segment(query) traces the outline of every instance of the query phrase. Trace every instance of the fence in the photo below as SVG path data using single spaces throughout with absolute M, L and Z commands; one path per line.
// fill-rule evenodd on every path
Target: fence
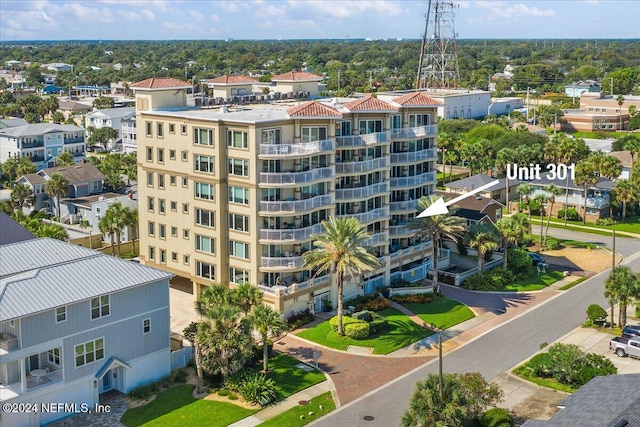
M 188 346 L 171 352 L 171 370 L 173 371 L 184 367 L 190 362 L 193 357 L 193 347 Z

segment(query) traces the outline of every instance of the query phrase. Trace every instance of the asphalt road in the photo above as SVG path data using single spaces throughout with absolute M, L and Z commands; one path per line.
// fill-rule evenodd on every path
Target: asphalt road
M 488 381 L 510 369 L 540 349 L 540 344 L 553 342 L 565 335 L 583 322 L 588 305 L 596 303 L 606 307 L 607 303 L 603 295 L 603 284 L 609 272 L 608 270 L 589 279 L 580 285 L 562 293 L 547 302 L 492 330 L 462 347 L 444 356 L 443 363 L 445 372 L 480 372 Z M 400 420 L 405 410 L 416 383 L 429 373 L 437 373 L 438 368 L 437 361 L 433 361 L 358 399 L 321 419 L 312 425 L 336 427 L 345 426 L 381 426 L 388 427 L 400 425 Z M 627 257 L 623 263 L 628 265 L 635 271 L 640 271 L 640 239 L 617 239 L 617 250 Z M 558 236 L 577 240 L 610 242 L 610 238 L 554 229 L 562 233 L 550 233 Z

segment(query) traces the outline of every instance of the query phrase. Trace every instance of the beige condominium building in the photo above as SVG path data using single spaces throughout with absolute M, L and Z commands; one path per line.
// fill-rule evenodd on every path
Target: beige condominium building
M 153 78 L 131 85 L 136 97 L 139 180 L 141 262 L 170 272 L 192 281 L 195 295 L 204 287 L 214 282 L 233 284 L 247 282 L 257 285 L 264 293 L 264 300 L 287 316 L 303 310 L 321 311 L 326 300 L 336 302 L 337 289 L 332 276 L 316 274 L 304 269 L 302 253 L 313 248 L 313 235 L 324 231 L 321 221 L 333 216 L 352 216 L 358 218 L 371 236 L 369 244 L 380 259 L 381 267 L 372 273 L 350 278 L 345 286 L 345 299 L 360 294 L 373 292 L 400 277 L 413 282 L 425 278 L 431 262 L 432 243 L 421 239 L 405 227 L 407 220 L 416 215 L 416 202 L 420 197 L 434 193 L 436 184 L 436 111 L 439 103 L 422 92 L 406 92 L 385 101 L 372 97 L 300 101 L 281 101 L 248 105 L 207 108 L 186 107 L 188 83 L 169 78 Z M 443 250 L 439 263 L 444 269 L 448 264 L 448 252 Z

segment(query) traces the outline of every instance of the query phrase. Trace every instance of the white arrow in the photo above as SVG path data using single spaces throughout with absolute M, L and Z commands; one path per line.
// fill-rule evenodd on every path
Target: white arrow
M 439 198 L 434 202 L 426 209 L 416 217 L 419 218 L 431 217 L 431 216 L 448 214 L 449 212 L 448 207 L 456 203 L 461 200 L 474 195 L 489 188 L 494 186 L 500 182 L 497 179 L 489 183 L 483 185 L 467 193 L 465 193 L 448 201 L 445 202 L 443 198 Z

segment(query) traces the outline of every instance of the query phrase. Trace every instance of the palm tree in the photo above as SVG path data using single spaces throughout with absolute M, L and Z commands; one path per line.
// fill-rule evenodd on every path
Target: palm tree
M 619 111 L 618 109 L 619 115 L 619 130 L 622 131 L 622 106 L 624 103 L 625 99 L 623 95 L 619 94 L 617 97 L 617 103 L 619 106 Z
M 623 148 L 625 150 L 629 151 L 631 156 L 632 162 L 631 160 L 632 166 L 635 162 L 635 156 L 639 151 L 640 153 L 640 141 L 636 138 L 631 139 L 631 138 L 624 143 Z M 632 178 L 632 176 L 629 177 Z
M 549 229 L 551 217 L 556 199 L 556 197 L 562 193 L 562 189 L 554 184 L 552 183 L 544 187 L 544 191 L 549 194 L 548 195 L 547 201 L 549 205 L 549 210 L 547 216 L 547 224 L 545 234 L 545 243 L 548 236 Z
M 243 313 L 247 314 L 252 311 L 253 308 L 259 306 L 262 301 L 262 293 L 257 287 L 252 285 L 249 283 L 242 283 L 236 287 L 233 291 L 234 298 L 235 302 L 241 309 Z
M 110 221 L 112 225 L 113 233 L 114 231 L 117 247 L 117 256 L 121 255 L 120 247 L 123 228 L 125 227 L 126 213 L 121 203 L 117 202 L 112 204 L 106 209 L 105 216 Z
M 59 154 L 56 160 L 56 165 L 59 166 L 71 166 L 75 164 L 75 160 L 73 155 L 69 152 L 67 151 L 63 151 L 63 152 Z
M 224 285 L 220 284 L 213 284 L 202 290 L 195 303 L 195 309 L 198 314 L 204 316 L 207 311 L 219 305 L 225 305 L 234 304 L 234 296 L 233 291 Z
M 443 183 L 447 182 L 446 179 L 447 153 L 452 147 L 454 142 L 452 136 L 444 132 L 438 135 L 438 142 L 437 146 L 441 152 L 443 168 Z
M 518 185 L 517 191 L 521 196 L 523 198 L 523 202 L 527 205 L 528 219 L 528 232 L 531 236 L 532 232 L 531 227 L 531 199 L 530 197 L 535 190 L 535 188 L 530 184 L 524 184 Z
M 254 307 L 249 316 L 249 321 L 256 332 L 260 335 L 263 347 L 263 371 L 268 373 L 268 359 L 269 355 L 268 346 L 268 339 L 269 335 L 279 335 L 287 330 L 286 324 L 282 319 L 281 315 L 270 307 L 264 304 L 259 304 Z
M 112 215 L 108 215 L 105 213 L 100 219 L 98 223 L 98 227 L 100 231 L 103 235 L 109 235 L 111 246 L 111 254 L 115 257 L 115 237 L 116 229 L 115 224 L 113 220 Z
M 444 374 L 442 382 L 442 388 L 440 392 L 440 383 L 438 375 L 430 374 L 426 379 L 418 383 L 410 401 L 409 407 L 403 416 L 401 422 L 403 427 L 449 426 L 456 426 L 463 425 L 463 420 L 467 419 L 466 399 L 454 374 Z
M 123 210 L 123 215 L 124 225 L 130 228 L 132 236 L 131 235 L 132 245 L 132 251 L 135 255 L 136 251 L 135 241 L 138 237 L 139 223 L 139 212 L 137 208 L 132 209 L 126 206 Z
M 623 329 L 626 324 L 626 312 L 628 304 L 640 298 L 640 284 L 636 276 L 628 266 L 616 266 L 605 281 L 605 297 L 609 300 L 611 307 L 612 328 L 614 323 L 614 314 L 613 307 L 615 303 L 619 303 L 619 327 Z
M 583 224 L 586 224 L 587 208 L 587 197 L 589 188 L 595 185 L 600 179 L 596 165 L 589 161 L 585 160 L 577 164 L 575 172 L 575 183 L 583 187 L 584 191 L 583 221 Z
M 68 235 L 67 230 L 63 227 L 57 224 L 46 224 L 38 221 L 39 225 L 38 230 L 34 234 L 38 237 L 45 237 L 59 240 L 63 241 L 67 239 Z
M 13 205 L 15 209 L 22 211 L 24 207 L 27 207 L 32 205 L 35 199 L 32 188 L 25 184 L 16 184 L 12 189 L 10 195 L 11 200 Z
M 62 174 L 55 173 L 51 175 L 50 179 L 46 181 L 45 186 L 45 193 L 52 197 L 55 197 L 57 206 L 57 216 L 59 222 L 60 220 L 61 213 L 60 202 L 60 197 L 64 196 L 67 192 L 69 187 L 69 183 L 66 178 Z
M 622 203 L 623 206 L 622 211 L 622 217 L 623 221 L 625 220 L 627 203 L 632 203 L 640 198 L 640 192 L 630 180 L 621 179 L 616 181 L 615 186 L 615 196 L 618 201 Z
M 337 290 L 338 335 L 344 335 L 344 328 L 342 319 L 343 313 L 343 283 L 345 275 L 350 274 L 352 277 L 367 272 L 375 270 L 380 264 L 376 256 L 365 245 L 370 237 L 356 217 L 330 217 L 328 221 L 321 221 L 327 234 L 319 235 L 313 235 L 315 249 L 303 253 L 304 263 L 304 268 L 311 270 L 317 269 L 316 275 L 326 271 L 330 271 L 336 274 Z
M 413 218 L 407 223 L 406 227 L 413 230 L 417 230 L 419 236 L 427 239 L 431 239 L 433 250 L 433 264 L 432 291 L 434 295 L 437 293 L 438 283 L 438 273 L 437 265 L 443 238 L 448 238 L 455 241 L 461 239 L 466 229 L 466 219 L 450 214 L 448 215 L 437 215 L 424 218 Z M 417 205 L 418 212 L 422 212 L 438 199 L 434 196 L 419 198 Z
M 518 242 L 522 236 L 522 231 L 517 222 L 511 217 L 504 217 L 496 222 L 496 227 L 500 232 L 502 237 L 504 249 L 503 266 L 506 271 L 508 264 L 508 248 L 509 244 L 516 246 Z
M 500 237 L 495 227 L 494 226 L 482 223 L 478 223 L 470 227 L 469 231 L 466 237 L 467 244 L 478 251 L 478 272 L 482 274 L 484 266 L 485 258 L 487 254 L 495 250 L 499 247 Z

